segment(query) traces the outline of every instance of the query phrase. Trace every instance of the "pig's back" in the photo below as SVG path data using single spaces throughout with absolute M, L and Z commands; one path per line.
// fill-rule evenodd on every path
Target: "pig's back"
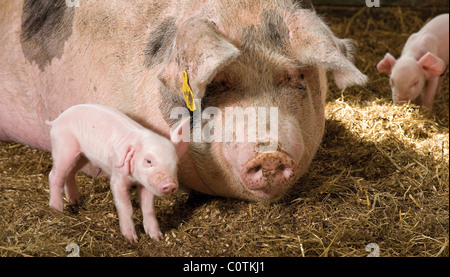
M 421 31 L 425 34 L 432 33 L 437 39 L 437 52 L 436 54 L 448 64 L 449 58 L 449 14 L 443 14 L 436 17 L 427 24 Z
M 122 113 L 112 108 L 98 104 L 79 104 L 71 107 L 62 113 L 57 119 L 59 121 L 65 120 L 65 124 L 74 125 L 73 128 L 77 127 L 81 129 L 80 132 L 89 132 L 89 130 L 83 128 L 88 128 L 93 126 L 100 129 L 95 132 L 102 131 L 107 133 L 116 130 L 124 131 L 127 130 L 131 131 L 134 129 L 139 129 L 143 127 Z
M 135 139 L 137 135 L 143 128 L 143 127 L 118 111 L 102 105 L 92 104 L 82 104 L 71 107 L 61 114 L 53 123 L 54 127 L 61 128 L 56 132 L 63 133 L 70 133 L 78 141 L 80 149 L 90 161 L 107 170 L 107 161 L 111 160 L 111 156 L 123 147 L 127 147 L 125 144 Z
M 123 131 L 127 130 L 131 131 L 144 128 L 139 124 L 121 112 L 113 108 L 104 105 L 98 104 L 79 104 L 81 105 L 76 105 L 68 109 L 73 110 L 70 112 L 76 116 L 81 115 L 85 121 L 95 121 L 99 127 L 101 126 L 107 129 L 119 129 Z
M 410 55 L 418 60 L 424 55 L 428 52 L 430 52 L 442 59 L 448 64 L 449 48 L 449 14 L 443 14 L 434 18 L 429 22 L 420 30 L 416 33 L 411 34 L 406 43 L 402 51 L 402 56 L 406 55 Z
M 442 14 L 434 18 L 424 26 L 424 28 L 420 31 L 431 32 L 437 35 L 444 35 L 449 33 L 449 14 Z

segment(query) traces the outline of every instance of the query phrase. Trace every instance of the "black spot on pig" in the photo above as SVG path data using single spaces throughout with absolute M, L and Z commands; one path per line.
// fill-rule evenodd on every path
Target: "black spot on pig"
M 261 22 L 261 31 L 266 41 L 272 43 L 276 47 L 284 47 L 289 40 L 289 30 L 283 18 L 279 15 L 273 11 L 263 11 Z
M 251 48 L 255 41 L 259 40 L 256 30 L 255 26 L 253 25 L 252 25 L 244 28 L 241 37 L 241 42 L 243 47 L 246 48 Z
M 160 88 L 159 92 L 163 101 L 160 102 L 159 107 L 165 121 L 171 126 L 180 120 L 176 118 L 171 120 L 170 115 L 172 110 L 177 107 L 186 107 L 186 105 L 183 96 L 173 93 L 170 89 L 165 86 L 160 86 Z
M 152 67 L 164 61 L 165 56 L 170 56 L 172 48 L 173 43 L 176 35 L 177 29 L 175 23 L 175 18 L 172 17 L 167 19 L 158 26 L 151 34 L 147 45 L 144 51 L 145 55 L 144 66 L 151 68 Z
M 66 4 L 65 0 L 24 0 L 21 24 L 21 43 L 23 52 L 26 59 L 30 62 L 36 62 L 42 72 L 46 66 L 54 57 L 61 58 L 64 49 L 64 45 L 67 40 L 72 34 L 72 27 L 75 8 L 69 8 Z
M 277 51 L 283 52 L 285 48 L 289 41 L 289 30 L 283 18 L 275 12 L 271 10 L 267 11 L 263 11 L 261 22 L 260 26 L 253 26 L 253 25 L 245 27 L 242 34 L 241 41 L 244 48 L 250 49 L 254 47 L 259 44 Z

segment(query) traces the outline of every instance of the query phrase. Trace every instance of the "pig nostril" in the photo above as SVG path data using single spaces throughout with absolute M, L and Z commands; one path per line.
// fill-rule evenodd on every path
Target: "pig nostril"
M 176 186 L 168 185 L 164 187 L 161 190 L 162 193 L 165 194 L 172 194 L 176 192 L 177 191 L 177 187 Z
M 286 180 L 288 180 L 292 178 L 294 173 L 292 168 L 286 167 L 285 167 L 282 172 L 283 175 Z
M 255 166 L 249 169 L 248 172 L 249 173 L 255 173 L 261 170 L 262 169 L 262 165 L 258 165 L 256 166 Z
M 263 169 L 262 165 L 258 164 L 259 165 L 254 166 L 247 170 L 246 174 L 245 175 L 248 179 L 255 180 L 257 180 L 263 178 Z

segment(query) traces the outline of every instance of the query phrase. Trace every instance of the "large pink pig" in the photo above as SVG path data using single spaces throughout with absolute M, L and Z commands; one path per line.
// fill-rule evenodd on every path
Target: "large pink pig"
M 431 111 L 434 99 L 438 97 L 440 88 L 443 81 L 445 71 L 449 61 L 449 14 L 443 14 L 436 17 L 429 22 L 418 32 L 411 35 L 407 41 L 401 53 L 401 57 L 397 60 L 389 53 L 377 64 L 377 69 L 390 75 L 390 84 L 392 89 L 393 99 L 394 103 L 400 103 L 411 100 L 427 109 Z
M 171 141 L 143 127 L 118 111 L 106 106 L 95 104 L 80 104 L 67 109 L 52 122 L 47 122 L 51 127 L 50 135 L 52 150 L 53 166 L 49 175 L 50 193 L 50 206 L 60 211 L 63 210 L 62 188 L 64 188 L 67 200 L 71 203 L 77 203 L 79 199 L 79 194 L 75 181 L 75 174 L 89 161 L 105 171 L 110 177 L 110 183 L 119 217 L 120 228 L 122 233 L 129 241 L 137 242 L 137 238 L 132 217 L 132 208 L 129 196 L 129 190 L 132 184 L 136 183 L 140 184 L 139 189 L 145 232 L 158 241 L 162 235 L 155 215 L 154 204 L 154 195 L 159 196 L 167 195 L 176 192 L 178 188 L 177 171 L 178 156 L 182 156 L 187 148 L 188 142 L 181 141 L 182 128 L 189 128 L 189 120 L 174 129 L 171 135 Z
M 147 128 L 168 137 L 174 121 L 170 115 L 175 108 L 187 106 L 181 89 L 189 86 L 192 92 L 187 99 L 197 99 L 197 111 L 216 107 L 224 116 L 227 108 L 253 108 L 267 111 L 276 110 L 278 117 L 275 138 L 271 136 L 269 120 L 259 129 L 269 135 L 259 135 L 257 140 L 231 141 L 222 140 L 192 142 L 180 162 L 179 175 L 180 185 L 205 193 L 251 200 L 274 200 L 283 195 L 307 170 L 321 142 L 325 124 L 324 109 L 327 86 L 326 70 L 332 71 L 336 83 L 341 88 L 354 84 L 364 85 L 367 78 L 353 64 L 353 46 L 350 40 L 337 38 L 314 10 L 305 8 L 300 1 L 286 0 L 253 1 L 241 0 L 201 0 L 162 1 L 156 0 L 124 1 L 79 1 L 81 6 L 68 5 L 65 0 L 17 1 L 0 1 L 0 139 L 17 141 L 50 151 L 50 138 L 45 127 L 45 120 L 53 119 L 68 107 L 82 103 L 95 103 L 110 106 L 124 113 Z M 199 117 L 202 125 L 219 122 L 219 117 Z M 244 126 L 247 116 L 235 117 L 236 126 Z M 275 147 L 269 151 L 261 151 L 261 146 L 274 142 Z M 223 128 L 225 137 L 234 138 L 234 130 Z M 256 122 L 263 122 L 261 112 Z

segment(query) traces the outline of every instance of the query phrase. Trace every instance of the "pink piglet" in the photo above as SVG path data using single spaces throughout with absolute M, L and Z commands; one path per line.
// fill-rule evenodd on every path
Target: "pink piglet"
M 449 59 L 449 14 L 443 14 L 434 18 L 428 23 L 418 32 L 411 35 L 407 41 L 401 53 L 401 57 L 396 60 L 389 52 L 377 65 L 377 69 L 390 75 L 390 85 L 392 89 L 394 103 L 400 103 L 411 100 L 417 104 L 422 106 L 426 109 L 431 111 L 434 99 L 438 97 L 441 86 Z
M 155 213 L 154 202 L 154 197 L 172 194 L 178 190 L 177 167 L 178 160 L 186 151 L 189 143 L 180 139 L 183 128 L 189 128 L 189 120 L 183 120 L 179 126 L 174 129 L 169 140 L 143 127 L 122 113 L 110 107 L 94 104 L 83 104 L 71 107 L 58 116 L 53 122 L 47 122 L 51 127 L 50 135 L 51 139 L 53 166 L 49 175 L 50 195 L 50 206 L 59 211 L 63 210 L 62 192 L 63 188 L 69 203 L 77 203 L 79 199 L 79 194 L 75 181 L 75 174 L 89 161 L 99 167 L 110 176 L 110 184 L 118 214 L 121 233 L 131 242 L 138 242 L 132 217 L 132 207 L 129 194 L 129 190 L 132 184 L 138 183 L 145 232 L 156 240 L 161 239 L 162 235 Z

